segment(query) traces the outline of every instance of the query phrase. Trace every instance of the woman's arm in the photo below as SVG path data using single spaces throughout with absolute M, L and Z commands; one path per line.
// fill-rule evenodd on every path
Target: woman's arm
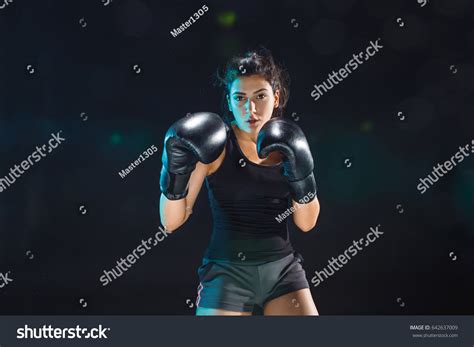
M 283 156 L 283 174 L 288 179 L 288 183 L 292 200 L 292 204 L 293 218 L 295 223 L 302 231 L 306 232 L 315 227 L 320 208 L 316 193 L 317 189 L 313 171 L 314 167 L 313 159 L 309 145 L 303 132 L 300 127 L 293 122 L 289 121 L 284 118 L 277 117 L 269 120 L 259 131 L 257 143 L 257 150 L 259 158 L 264 158 L 274 151 L 279 151 Z M 306 202 L 301 204 L 295 201 Z
M 186 222 L 192 212 L 192 209 L 205 178 L 208 172 L 208 168 L 211 164 L 208 165 L 198 162 L 194 171 L 193 171 L 189 180 L 189 188 L 187 196 L 185 198 L 178 200 L 170 200 L 166 198 L 164 194 L 161 194 L 160 205 L 160 216 L 162 225 L 166 227 L 166 232 L 172 232 Z
M 293 219 L 296 226 L 304 232 L 307 232 L 314 228 L 319 215 L 320 209 L 320 205 L 316 196 L 312 201 L 306 204 L 299 204 L 293 200 L 292 201 L 295 211 L 293 215 Z
M 178 200 L 169 200 L 161 193 L 160 206 L 160 212 L 161 224 L 166 227 L 166 231 L 171 232 L 175 230 L 185 223 L 191 214 L 194 205 L 202 186 L 206 176 L 212 174 L 219 168 L 223 161 L 225 154 L 225 147 L 224 149 L 218 158 L 213 162 L 209 164 L 204 164 L 200 162 L 197 162 L 195 170 L 193 171 L 189 180 L 189 188 L 187 196 L 185 198 Z
M 196 198 L 208 173 L 208 165 L 202 164 L 216 161 L 225 148 L 227 137 L 227 130 L 225 124 L 218 114 L 206 112 L 189 114 L 173 123 L 166 132 L 163 150 L 160 178 L 160 188 L 163 195 L 160 199 L 160 219 L 166 230 L 173 231 L 185 222 L 191 212 Z

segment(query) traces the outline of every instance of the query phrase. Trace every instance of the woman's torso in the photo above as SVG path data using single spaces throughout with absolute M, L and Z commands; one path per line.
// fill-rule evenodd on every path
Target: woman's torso
M 286 180 L 282 173 L 282 165 L 261 165 L 254 163 L 247 158 L 241 150 L 233 129 L 230 128 L 224 156 L 217 170 L 205 178 L 214 223 L 211 241 L 204 256 L 210 260 L 232 261 L 250 265 L 261 264 L 283 258 L 294 251 L 289 239 L 287 221 L 279 223 L 276 217 L 289 208 L 290 201 L 289 188 Z

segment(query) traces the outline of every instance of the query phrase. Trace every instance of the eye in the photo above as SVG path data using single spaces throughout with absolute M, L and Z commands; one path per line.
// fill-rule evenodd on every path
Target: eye
M 264 94 L 260 94 L 256 97 L 259 99 L 263 99 L 266 98 L 266 95 Z
M 236 96 L 234 99 L 237 101 L 242 101 L 243 99 L 243 97 L 241 96 Z

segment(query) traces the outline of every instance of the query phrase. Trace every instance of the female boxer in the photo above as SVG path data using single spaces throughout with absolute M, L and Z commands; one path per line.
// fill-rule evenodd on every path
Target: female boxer
M 261 49 L 230 60 L 218 80 L 224 89 L 225 113 L 224 122 L 217 114 L 207 113 L 191 114 L 179 120 L 170 127 L 165 137 L 160 184 L 162 193 L 160 207 L 161 222 L 170 233 L 188 220 L 201 186 L 206 182 L 213 219 L 213 230 L 210 244 L 206 251 L 198 274 L 200 281 L 196 303 L 198 315 L 251 315 L 255 308 L 263 309 L 263 315 L 318 315 L 301 262 L 302 258 L 292 247 L 288 234 L 287 221 L 292 217 L 296 226 L 305 233 L 315 227 L 320 208 L 316 193 L 313 158 L 302 130 L 294 123 L 283 118 L 283 110 L 288 100 L 289 94 L 285 72 L 274 61 L 268 50 Z

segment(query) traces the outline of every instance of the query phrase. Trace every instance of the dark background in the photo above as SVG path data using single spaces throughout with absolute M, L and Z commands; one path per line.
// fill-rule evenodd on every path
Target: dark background
M 202 190 L 190 221 L 148 253 L 119 278 L 103 288 L 98 277 L 159 229 L 159 180 L 163 135 L 171 123 L 189 112 L 204 111 L 220 112 L 221 91 L 212 86 L 212 74 L 230 57 L 262 43 L 286 66 L 292 79 L 290 100 L 285 115 L 296 119 L 307 135 L 315 160 L 321 213 L 316 228 L 305 234 L 291 225 L 292 244 L 303 256 L 308 281 L 334 258 L 380 223 L 384 236 L 362 251 L 333 276 L 311 289 L 320 315 L 391 314 L 473 314 L 474 174 L 474 155 L 467 158 L 421 196 L 417 189 L 418 179 L 431 173 L 432 167 L 449 159 L 457 150 L 474 139 L 474 3 L 469 0 L 429 1 L 423 8 L 416 0 L 396 1 L 317 0 L 301 2 L 208 1 L 204 2 L 115 0 L 106 6 L 100 1 L 14 1 L 0 11 L 0 177 L 7 175 L 11 166 L 18 164 L 61 129 L 66 142 L 23 174 L 10 188 L 0 194 L 0 273 L 9 272 L 13 282 L 0 289 L 0 314 L 193 314 L 198 280 L 196 271 L 209 240 L 212 224 L 205 186 Z M 322 83 L 330 72 L 340 68 L 379 37 L 384 48 L 317 101 L 310 96 L 314 83 Z M 160 150 L 123 179 L 117 174 L 154 143 Z M 175 39 L 170 33 L 206 3 L 210 10 Z M 29 64 L 36 70 L 32 74 L 26 70 Z M 142 72 L 133 71 L 136 63 Z

